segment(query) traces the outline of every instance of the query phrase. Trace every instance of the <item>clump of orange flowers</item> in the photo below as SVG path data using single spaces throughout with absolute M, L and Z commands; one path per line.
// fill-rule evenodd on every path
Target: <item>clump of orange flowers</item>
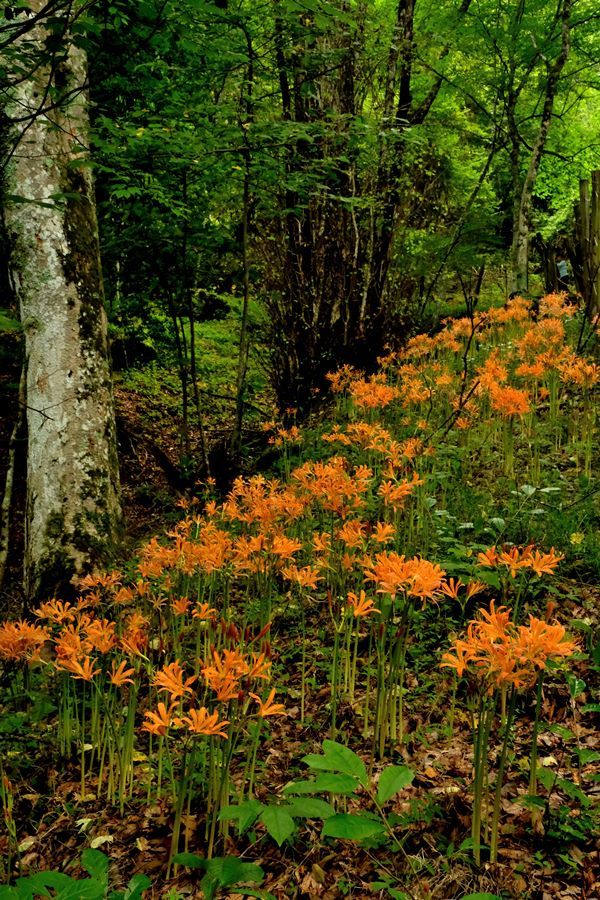
M 528 624 L 520 626 L 511 621 L 511 610 L 503 606 L 496 607 L 493 600 L 488 610 L 480 610 L 478 617 L 469 623 L 466 637 L 455 640 L 452 650 L 443 655 L 441 666 L 454 669 L 459 677 L 469 670 L 492 688 L 501 688 L 511 685 L 519 689 L 531 687 L 535 683 L 538 673 L 545 668 L 548 660 L 562 658 L 572 655 L 577 649 L 577 644 L 567 638 L 566 629 L 558 622 L 551 623 L 530 615 Z
M 478 553 L 477 559 L 480 566 L 490 568 L 504 566 L 514 579 L 519 570 L 530 569 L 539 577 L 545 574 L 553 574 L 560 562 L 564 559 L 564 555 L 556 553 L 553 546 L 550 551 L 545 553 L 535 549 L 534 544 L 523 547 L 512 546 L 499 549 L 494 546 L 483 552 Z

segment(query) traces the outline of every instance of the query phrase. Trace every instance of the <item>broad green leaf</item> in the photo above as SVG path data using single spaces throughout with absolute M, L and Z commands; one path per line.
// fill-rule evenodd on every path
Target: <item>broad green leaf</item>
M 17 879 L 16 884 L 17 888 L 42 889 L 47 887 L 59 890 L 69 885 L 72 879 L 63 873 L 52 871 L 37 873 L 27 877 Z
M 324 740 L 323 745 L 324 755 L 310 754 L 304 757 L 302 761 L 310 767 L 314 769 L 341 773 L 356 777 L 363 786 L 368 786 L 368 779 L 365 765 L 361 758 L 346 746 L 330 740 Z
M 259 900 L 278 900 L 275 896 L 269 892 L 256 889 L 240 888 L 235 892 L 244 896 L 249 897 L 259 898 Z
M 386 768 L 381 774 L 378 784 L 377 799 L 380 804 L 384 804 L 390 799 L 413 782 L 414 775 L 413 771 L 407 766 L 397 766 L 393 765 Z
M 82 866 L 86 872 L 102 884 L 107 885 L 108 881 L 109 859 L 104 853 L 96 849 L 87 848 L 82 852 L 81 862 Z
M 572 674 L 567 674 L 567 682 L 570 695 L 573 700 L 580 695 L 586 688 L 586 682 Z
M 325 821 L 322 831 L 322 836 L 359 841 L 371 837 L 382 834 L 385 830 L 383 825 L 380 821 L 359 815 L 349 814 L 336 814 Z
M 299 818 L 319 818 L 326 819 L 333 815 L 335 811 L 331 804 L 318 798 L 307 797 L 300 799 L 296 799 L 286 806 L 285 809 L 291 816 Z
M 132 877 L 129 882 L 126 890 L 123 896 L 123 900 L 142 900 L 143 892 L 151 887 L 152 883 L 150 878 L 143 874 L 137 874 Z
M 95 879 L 76 880 L 62 873 L 51 871 L 38 873 L 28 877 L 17 879 L 16 886 L 19 894 L 22 898 L 45 897 L 53 897 L 57 900 L 103 900 L 106 892 L 106 886 Z M 46 889 L 52 888 L 53 894 Z
M 182 865 L 191 868 L 197 868 L 206 869 L 208 865 L 208 861 L 196 854 L 186 852 L 182 852 L 175 855 L 172 860 L 173 864 Z
M 207 867 L 207 875 L 218 881 L 220 887 L 225 887 L 242 883 L 260 883 L 264 877 L 264 872 L 262 868 L 256 864 L 245 862 L 234 856 L 229 856 L 225 857 L 219 857 L 209 861 Z
M 280 846 L 292 835 L 295 829 L 295 824 L 290 814 L 283 808 L 275 806 L 271 806 L 264 809 L 259 817 L 260 821 L 265 827 L 270 835 L 277 843 Z
M 472 893 L 463 897 L 462 900 L 502 900 L 502 898 L 497 895 L 489 893 Z
M 225 806 L 219 813 L 219 820 L 224 821 L 237 821 L 238 829 L 238 833 L 241 835 L 253 824 L 264 807 L 258 800 L 252 799 L 238 805 Z
M 326 792 L 337 794 L 349 794 L 354 792 L 358 788 L 359 784 L 357 779 L 349 775 L 329 773 L 318 774 L 314 780 L 305 780 L 294 782 L 286 786 L 283 790 L 284 795 L 295 794 L 308 794 Z

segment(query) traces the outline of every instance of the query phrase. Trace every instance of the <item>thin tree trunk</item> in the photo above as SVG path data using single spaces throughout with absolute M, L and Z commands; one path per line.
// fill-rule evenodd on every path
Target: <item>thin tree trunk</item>
M 252 96 L 254 76 L 254 51 L 250 35 L 245 31 L 248 57 L 247 76 L 245 86 L 245 121 L 241 123 L 243 142 L 244 175 L 243 184 L 242 258 L 243 262 L 243 292 L 236 390 L 236 405 L 234 425 L 231 441 L 231 449 L 234 454 L 239 452 L 241 444 L 249 352 L 249 304 L 250 282 L 249 257 L 249 235 L 251 159 L 252 153 L 249 139 L 248 130 L 253 120 L 253 101 Z
M 188 275 L 187 253 L 188 247 L 188 223 L 186 215 L 183 227 L 182 256 L 182 288 L 189 321 L 190 337 L 189 341 L 190 347 L 189 359 L 190 363 L 190 376 L 200 438 L 200 448 L 202 468 L 203 472 L 206 476 L 210 475 L 209 463 L 203 411 L 199 394 L 196 357 L 195 318 L 193 296 Z M 187 170 L 184 169 L 182 183 L 182 199 L 184 207 L 187 207 L 188 199 L 188 187 Z
M 26 380 L 24 366 L 21 372 L 19 389 L 17 418 L 14 424 L 9 443 L 8 454 L 8 462 L 5 483 L 5 487 L 0 510 L 0 588 L 2 588 L 5 579 L 10 545 L 11 514 L 15 467 L 16 463 L 16 452 L 21 430 L 24 424 L 25 402 L 25 388 Z
M 590 248 L 590 316 L 594 321 L 600 314 L 600 169 L 592 172 L 592 189 L 591 212 L 589 242 Z
M 528 288 L 528 270 L 530 217 L 532 197 L 539 168 L 552 120 L 554 102 L 561 74 L 568 57 L 570 48 L 570 19 L 573 0 L 564 0 L 561 18 L 561 50 L 548 72 L 544 103 L 538 132 L 532 150 L 526 175 L 515 208 L 513 224 L 513 240 L 511 253 L 512 275 L 512 290 L 519 293 L 526 292 Z

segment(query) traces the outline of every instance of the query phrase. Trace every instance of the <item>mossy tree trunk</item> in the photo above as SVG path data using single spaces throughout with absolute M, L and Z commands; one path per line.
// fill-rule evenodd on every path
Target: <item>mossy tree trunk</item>
M 86 164 L 88 120 L 85 52 L 71 42 L 66 21 L 61 54 L 44 58 L 49 36 L 42 19 L 28 35 L 24 54 L 39 53 L 30 77 L 15 86 L 8 112 L 15 149 L 6 165 L 4 216 L 11 249 L 11 268 L 25 337 L 27 425 L 27 496 L 24 577 L 25 595 L 31 600 L 63 590 L 73 576 L 105 561 L 113 554 L 120 527 L 119 483 L 112 390 L 92 175 Z M 36 14 L 44 7 L 41 0 L 30 4 Z

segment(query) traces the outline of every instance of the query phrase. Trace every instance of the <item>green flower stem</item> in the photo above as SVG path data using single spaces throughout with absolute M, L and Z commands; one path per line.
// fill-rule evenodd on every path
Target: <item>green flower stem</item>
M 511 694 L 506 722 L 504 730 L 504 737 L 500 759 L 498 767 L 491 828 L 490 851 L 490 863 L 497 863 L 498 845 L 499 822 L 501 803 L 501 795 L 503 779 L 508 751 L 509 742 L 516 701 L 516 689 L 513 688 Z

